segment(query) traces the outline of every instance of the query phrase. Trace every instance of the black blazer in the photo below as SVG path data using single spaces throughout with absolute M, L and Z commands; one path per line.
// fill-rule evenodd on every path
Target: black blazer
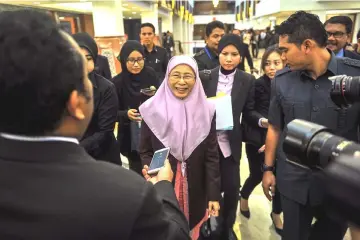
M 81 239 L 92 240 L 130 240 L 189 239 L 189 231 L 186 219 L 179 208 L 171 182 L 163 181 L 153 185 L 132 171 L 127 170 L 119 166 L 100 161 L 96 161 L 86 153 L 82 147 L 75 143 L 55 140 L 43 142 L 37 142 L 10 140 L 0 137 L 0 192 L 1 196 L 0 205 L 1 212 L 0 219 L 1 224 L 0 239 L 77 240 Z
M 107 57 L 100 55 L 99 54 L 96 60 L 96 65 L 95 70 L 99 75 L 104 77 L 105 78 L 109 80 L 113 79 L 112 78 L 111 72 L 109 64 Z
M 240 123 L 240 117 L 242 114 L 242 121 L 245 120 L 252 124 L 257 124 L 257 120 L 261 117 L 254 109 L 254 88 L 255 80 L 254 76 L 244 72 L 240 70 L 237 70 L 234 77 L 234 81 L 231 94 L 232 102 L 233 113 L 233 117 L 234 125 L 233 130 L 229 131 L 230 143 L 231 150 L 233 156 L 236 161 L 240 161 L 242 150 L 242 127 Z M 200 77 L 202 81 L 204 88 L 207 97 L 212 97 L 216 96 L 218 82 L 219 76 L 219 72 L 220 66 L 215 68 L 211 72 L 209 76 L 206 71 L 200 72 Z
M 263 145 L 265 142 L 267 130 L 268 129 L 262 128 L 258 125 L 260 118 L 268 118 L 269 108 L 270 104 L 271 90 L 271 81 L 265 74 L 255 81 L 255 92 L 254 97 L 255 105 L 254 109 L 257 113 L 258 118 L 256 122 L 256 125 L 249 123 L 245 120 L 244 125 L 245 131 L 244 131 L 246 142 L 258 147 Z
M 91 73 L 89 77 L 90 81 L 92 82 L 93 88 L 94 112 L 90 123 L 80 143 L 93 158 L 110 162 L 121 165 L 120 156 L 120 150 L 114 135 L 114 128 L 117 120 L 118 100 L 115 87 L 113 83 L 101 76 L 95 73 Z
M 360 60 L 360 54 L 355 53 L 351 51 L 345 50 L 344 51 L 344 57 L 347 57 L 353 59 Z

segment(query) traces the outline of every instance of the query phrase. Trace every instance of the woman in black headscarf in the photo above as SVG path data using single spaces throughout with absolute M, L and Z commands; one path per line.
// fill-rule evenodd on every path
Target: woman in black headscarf
M 93 84 L 94 112 L 91 121 L 80 143 L 88 153 L 89 155 L 98 160 L 102 160 L 121 165 L 119 154 L 119 151 L 114 134 L 114 129 L 117 118 L 118 101 L 114 85 L 108 80 L 96 73 L 95 66 L 98 54 L 98 48 L 96 43 L 90 35 L 86 33 L 78 33 L 73 35 L 74 40 L 78 43 L 86 59 L 87 63 L 88 77 Z
M 129 40 L 123 45 L 118 60 L 121 62 L 122 72 L 113 78 L 113 82 L 115 85 L 118 96 L 119 103 L 118 118 L 119 123 L 118 132 L 118 140 L 121 153 L 128 158 L 129 162 L 130 168 L 141 175 L 142 167 L 140 158 L 138 152 L 139 137 L 141 122 L 141 117 L 138 112 L 138 108 L 142 102 L 146 101 L 155 91 L 150 91 L 143 92 L 144 89 L 157 89 L 159 82 L 153 69 L 144 65 L 144 48 L 138 41 Z

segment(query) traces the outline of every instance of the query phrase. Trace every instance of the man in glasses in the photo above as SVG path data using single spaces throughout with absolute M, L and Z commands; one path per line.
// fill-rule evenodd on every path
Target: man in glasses
M 153 24 L 149 23 L 144 23 L 142 24 L 141 25 L 140 32 L 140 36 L 141 42 L 144 46 L 145 58 L 145 64 L 150 67 L 154 69 L 157 74 L 160 84 L 163 80 L 167 69 L 167 65 L 169 60 L 167 51 L 163 48 L 154 44 L 154 39 L 156 35 L 155 32 L 155 28 Z
M 353 22 L 349 17 L 345 16 L 334 16 L 325 22 L 324 26 L 328 36 L 328 40 L 327 47 L 329 49 L 335 53 L 336 57 L 346 57 L 354 59 L 360 60 L 360 55 L 354 53 L 345 49 L 347 44 L 351 42 L 351 35 L 353 26 Z

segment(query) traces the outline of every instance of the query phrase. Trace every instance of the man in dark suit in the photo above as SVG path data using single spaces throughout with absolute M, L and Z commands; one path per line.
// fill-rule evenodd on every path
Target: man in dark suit
M 220 92 L 231 96 L 232 104 L 233 130 L 224 131 L 220 130 L 217 132 L 220 157 L 221 185 L 224 196 L 224 205 L 222 208 L 222 214 L 224 219 L 223 228 L 223 234 L 221 239 L 225 240 L 232 239 L 237 239 L 232 229 L 235 222 L 240 184 L 240 163 L 242 148 L 242 128 L 241 123 L 243 115 L 248 122 L 257 126 L 257 121 L 261 116 L 254 111 L 254 89 L 255 77 L 242 71 L 237 70 L 237 66 L 240 61 L 240 52 L 241 50 L 240 37 L 234 34 L 227 34 L 219 41 L 219 56 L 220 66 L 210 70 L 206 70 L 200 73 L 200 77 L 202 81 L 207 97 L 214 97 Z
M 93 111 L 93 87 L 87 75 L 86 60 L 79 47 L 72 38 L 60 29 L 47 14 L 34 11 L 24 10 L 0 13 L 0 108 L 2 112 L 0 120 L 0 207 L 2 211 L 0 218 L 0 239 L 150 239 L 189 239 L 189 231 L 186 220 L 178 206 L 171 182 L 174 177 L 168 160 L 155 178 L 150 178 L 145 167 L 142 174 L 151 182 L 146 182 L 143 178 L 119 166 L 95 160 L 78 144 L 91 119 Z M 30 60 L 24 65 L 24 59 Z
M 327 48 L 331 50 L 335 53 L 336 57 L 346 57 L 354 59 L 360 60 L 360 55 L 346 49 L 347 44 L 351 41 L 351 35 L 353 27 L 353 23 L 351 19 L 347 16 L 334 16 L 325 22 L 324 26 L 328 36 Z
M 101 55 L 97 55 L 97 57 L 95 61 L 96 63 L 95 69 L 96 73 L 105 78 L 109 80 L 113 79 L 112 78 L 111 72 L 109 64 L 107 57 Z

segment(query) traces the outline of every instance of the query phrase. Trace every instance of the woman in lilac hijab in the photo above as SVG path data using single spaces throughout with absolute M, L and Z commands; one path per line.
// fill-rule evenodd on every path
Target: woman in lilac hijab
M 215 106 L 208 102 L 199 77 L 197 64 L 193 58 L 186 56 L 175 56 L 169 62 L 165 79 L 155 95 L 140 106 L 139 110 L 143 119 L 140 144 L 140 156 L 144 165 L 149 165 L 154 152 L 165 147 L 170 147 L 169 160 L 176 175 L 174 185 L 177 198 L 181 208 L 188 219 L 193 239 L 197 239 L 200 226 L 209 214 L 217 216 L 219 211 L 220 189 L 220 176 L 215 117 Z

